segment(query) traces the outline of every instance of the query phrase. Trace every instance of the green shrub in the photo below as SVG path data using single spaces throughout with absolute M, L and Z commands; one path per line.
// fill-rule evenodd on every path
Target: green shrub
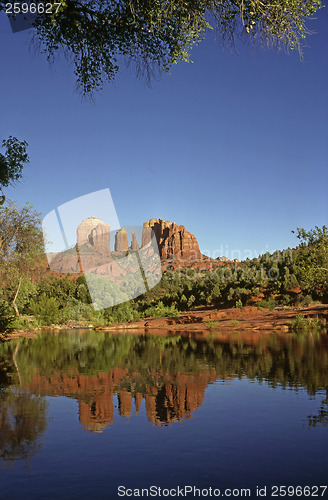
M 30 301 L 29 310 L 34 316 L 38 318 L 40 325 L 44 325 L 48 326 L 55 323 L 60 322 L 62 318 L 62 313 L 59 308 L 59 304 L 56 298 L 49 297 L 44 293 L 38 297 Z
M 260 301 L 256 303 L 256 306 L 265 308 L 271 310 L 269 311 L 273 311 L 276 305 L 276 302 L 274 298 L 272 297 L 268 298 L 270 299 Z
M 230 323 L 232 327 L 233 327 L 237 326 L 241 323 L 237 320 L 234 319 L 230 321 Z
M 313 303 L 313 299 L 312 299 L 311 295 L 306 295 L 305 297 L 301 299 L 300 304 L 305 307 L 309 307 L 308 306 Z
M 305 318 L 303 313 L 299 313 L 290 323 L 290 329 L 295 332 L 306 331 L 317 331 L 326 329 L 326 323 L 324 319 L 320 319 L 318 315 L 314 318 Z
M 13 330 L 14 326 L 15 316 L 14 316 L 12 307 L 6 302 L 2 300 L 0 300 L 0 333 L 8 333 Z
M 290 322 L 290 326 L 292 330 L 297 330 L 305 328 L 306 324 L 304 314 L 301 313 L 299 314 L 293 318 L 294 319 Z
M 61 312 L 61 319 L 64 321 L 70 320 L 83 321 L 90 321 L 94 316 L 95 310 L 91 304 L 84 303 L 74 298 L 70 300 L 69 305 L 63 308 Z
M 291 299 L 289 295 L 287 294 L 285 294 L 280 297 L 279 302 L 281 305 L 285 305 L 286 306 L 290 305 L 291 301 Z
M 175 317 L 180 315 L 180 312 L 176 309 L 174 305 L 170 306 L 164 306 L 163 302 L 159 301 L 155 306 L 152 306 L 146 309 L 143 316 L 148 317 L 158 318 L 161 317 Z
M 134 303 L 128 301 L 104 310 L 104 317 L 107 323 L 113 323 L 131 321 L 135 321 L 140 318 L 140 314 L 137 310 Z
M 209 320 L 204 322 L 206 326 L 210 329 L 217 328 L 219 327 L 219 321 L 215 320 Z
M 96 311 L 94 310 L 92 315 L 90 315 L 90 322 L 96 327 L 98 327 L 106 325 L 108 322 L 105 317 L 105 311 L 103 310 Z
M 22 315 L 18 317 L 15 317 L 13 324 L 14 328 L 18 330 L 22 330 L 20 329 L 27 330 L 39 326 L 37 320 L 32 316 L 28 316 Z

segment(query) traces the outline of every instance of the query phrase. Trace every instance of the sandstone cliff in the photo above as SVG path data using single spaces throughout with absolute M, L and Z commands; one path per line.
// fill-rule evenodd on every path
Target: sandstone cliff
M 182 225 L 160 219 L 151 219 L 143 224 L 142 235 L 142 241 L 137 241 L 136 233 L 132 233 L 131 242 L 129 240 L 127 231 L 124 227 L 116 232 L 115 236 L 114 255 L 110 250 L 110 226 L 96 217 L 90 217 L 83 220 L 77 229 L 77 247 L 79 251 L 79 257 L 76 253 L 75 248 L 58 254 L 52 258 L 50 265 L 52 270 L 63 273 L 76 273 L 102 267 L 102 271 L 111 272 L 107 265 L 114 266 L 113 262 L 122 252 L 136 251 L 144 247 L 150 243 L 152 231 L 156 238 L 163 270 L 185 268 L 211 269 L 220 266 L 222 262 L 203 256 L 200 251 L 196 237 L 192 234 Z M 121 275 L 117 268 L 114 275 Z
M 78 273 L 98 267 L 111 260 L 110 245 L 110 226 L 95 216 L 84 219 L 77 228 L 76 236 L 77 246 L 70 249 L 64 252 L 60 252 L 51 258 L 50 265 L 51 269 L 56 272 L 67 273 Z
M 95 236 L 95 231 L 98 230 L 98 234 L 103 234 L 110 231 L 110 225 L 106 224 L 100 219 L 94 216 L 85 219 L 81 222 L 77 228 L 77 244 L 80 246 L 86 243 L 91 243 L 92 245 L 93 236 Z
M 127 252 L 129 247 L 128 242 L 128 236 L 125 227 L 121 228 L 121 229 L 116 231 L 115 238 L 115 252 Z
M 150 228 L 154 231 L 158 245 L 161 259 L 166 259 L 174 257 L 176 260 L 185 261 L 196 261 L 202 259 L 202 255 L 200 251 L 196 237 L 188 231 L 187 231 L 183 225 L 178 225 L 175 223 L 169 222 L 162 219 L 151 219 L 143 224 L 142 246 L 148 245 L 150 238 L 150 232 L 148 228 Z
M 138 249 L 140 248 L 138 243 L 137 240 L 135 232 L 132 232 L 132 233 L 131 250 L 134 251 L 140 250 Z

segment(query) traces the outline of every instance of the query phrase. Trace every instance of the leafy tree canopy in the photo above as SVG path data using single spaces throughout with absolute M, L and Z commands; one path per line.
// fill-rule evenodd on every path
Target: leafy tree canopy
M 5 154 L 0 153 L 0 205 L 4 203 L 5 199 L 4 195 L 2 193 L 2 188 L 13 184 L 21 178 L 23 166 L 29 162 L 29 158 L 26 150 L 28 145 L 27 141 L 19 141 L 16 137 L 11 136 L 6 140 L 2 140 L 2 146 L 5 150 Z
M 6 293 L 11 300 L 18 316 L 18 311 L 16 301 L 23 277 L 32 275 L 38 264 L 38 258 L 44 255 L 44 243 L 40 215 L 28 204 L 21 208 L 17 207 L 10 199 L 6 204 L 0 207 L 0 290 L 6 287 Z
M 315 228 L 307 231 L 303 228 L 297 228 L 297 237 L 300 241 L 298 263 L 300 270 L 300 275 L 307 290 L 312 291 L 321 288 L 324 290 L 328 290 L 328 229 L 325 225 L 321 228 L 315 225 Z
M 222 40 L 233 44 L 236 37 L 276 46 L 284 46 L 288 49 L 297 49 L 302 54 L 301 41 L 309 33 L 304 21 L 322 6 L 321 0 L 274 0 L 264 2 L 260 0 L 61 0 L 60 7 L 52 0 L 53 5 L 52 14 L 38 14 L 34 22 L 35 39 L 51 61 L 61 51 L 74 60 L 77 84 L 83 95 L 91 95 L 102 86 L 104 80 L 113 81 L 122 61 L 135 63 L 137 74 L 151 78 L 157 70 L 168 71 L 171 66 L 179 61 L 188 61 L 191 47 L 200 42 L 208 29 L 214 29 L 220 33 Z M 0 0 L 0 11 L 6 2 Z

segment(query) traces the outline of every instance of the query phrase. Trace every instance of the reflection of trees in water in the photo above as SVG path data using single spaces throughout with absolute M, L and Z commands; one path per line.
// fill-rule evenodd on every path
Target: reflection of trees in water
M 7 461 L 19 459 L 25 459 L 30 457 L 37 452 L 40 446 L 38 439 L 41 433 L 45 432 L 47 422 L 46 413 L 46 403 L 44 398 L 31 394 L 14 386 L 0 389 L 0 458 Z
M 267 336 L 256 336 L 252 339 L 241 336 L 221 342 L 214 338 L 197 341 L 191 338 L 175 337 L 162 337 L 147 335 L 112 335 L 100 332 L 74 333 L 72 334 L 62 332 L 58 335 L 41 334 L 36 339 L 21 339 L 19 351 L 15 357 L 23 383 L 27 382 L 34 373 L 48 377 L 57 372 L 92 375 L 109 371 L 115 368 L 127 369 L 131 372 L 138 373 L 144 379 L 148 379 L 150 374 L 167 372 L 173 374 L 179 372 L 197 373 L 214 368 L 218 375 L 246 377 L 253 379 L 265 380 L 272 386 L 281 385 L 285 387 L 305 387 L 312 395 L 328 386 L 328 338 L 310 336 L 299 338 L 289 335 L 285 337 Z M 17 346 L 13 341 L 7 344 L 7 357 L 12 359 Z M 5 355 L 0 344 L 0 356 Z
M 122 393 L 122 407 L 127 414 L 131 396 L 138 398 L 148 396 L 150 418 L 165 422 L 182 417 L 202 402 L 202 394 L 207 384 L 216 379 L 248 378 L 268 383 L 272 387 L 289 387 L 297 390 L 303 386 L 311 396 L 328 388 L 328 338 L 321 336 L 309 336 L 297 337 L 289 334 L 284 337 L 254 335 L 238 335 L 219 341 L 215 336 L 202 340 L 178 336 L 126 335 L 89 332 L 61 333 L 57 335 L 41 334 L 36 339 L 21 339 L 19 351 L 15 342 L 7 343 L 6 347 L 0 346 L 0 356 L 11 361 L 14 372 L 19 373 L 24 388 L 35 386 L 34 392 L 48 394 L 52 390 L 59 390 L 86 403 L 90 400 L 91 414 L 95 413 L 95 401 L 91 401 L 93 394 L 100 398 L 104 387 L 113 384 L 113 391 Z M 309 417 L 309 425 L 323 424 L 327 419 L 327 403 L 323 403 L 318 415 Z M 121 375 L 110 383 L 110 371 L 123 370 Z M 191 407 L 183 398 L 183 390 L 193 402 Z M 83 392 L 78 379 L 83 376 Z M 190 378 L 182 383 L 184 374 Z M 105 378 L 97 381 L 98 374 Z M 38 377 L 39 388 L 35 384 Z M 184 408 L 179 408 L 184 400 Z M 112 410 L 107 408 L 108 415 Z M 191 382 L 192 376 L 196 379 Z
M 11 383 L 12 379 L 13 364 L 10 359 L 7 359 L 2 356 L 0 356 L 0 387 L 4 385 L 8 385 Z
M 323 399 L 320 407 L 316 415 L 310 415 L 308 418 L 308 423 L 310 427 L 315 427 L 319 424 L 323 425 L 324 426 L 328 426 L 328 390 L 327 388 L 326 394 L 326 398 Z

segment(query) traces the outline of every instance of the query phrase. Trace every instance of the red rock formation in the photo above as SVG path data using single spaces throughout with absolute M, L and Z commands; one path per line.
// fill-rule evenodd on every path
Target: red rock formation
M 109 262 L 110 258 L 110 226 L 96 217 L 90 217 L 83 220 L 77 228 L 77 246 L 66 251 L 58 253 L 51 257 L 50 267 L 54 272 L 69 273 L 76 273 L 85 272 Z
M 198 243 L 195 236 L 185 229 L 183 225 L 178 225 L 175 223 L 169 222 L 162 219 L 151 219 L 143 224 L 142 246 L 146 246 L 150 240 L 150 232 L 148 228 L 150 228 L 154 231 L 158 245 L 161 259 L 165 259 L 173 257 L 178 260 L 183 261 L 194 261 L 199 260 L 203 257 L 199 249 Z
M 127 232 L 125 228 L 126 227 L 124 227 L 119 230 L 116 231 L 115 240 L 115 252 L 127 252 L 128 250 L 128 241 Z
M 132 232 L 132 236 L 131 249 L 132 251 L 136 251 L 140 248 L 138 243 L 137 240 L 135 232 Z
M 207 270 L 213 270 L 228 263 L 223 261 L 224 257 L 220 260 L 212 259 L 201 254 L 196 237 L 180 225 L 160 219 L 151 219 L 143 224 L 141 250 L 137 241 L 136 234 L 132 232 L 131 250 L 147 252 L 147 246 L 151 243 L 152 230 L 156 238 L 162 263 L 162 271 L 188 268 Z M 110 274 L 113 278 L 126 274 L 120 267 L 120 262 L 116 258 L 117 264 L 113 263 L 113 259 L 121 256 L 110 255 L 110 243 L 109 226 L 96 217 L 91 217 L 82 221 L 77 230 L 77 237 L 80 259 L 79 263 L 75 248 L 51 257 L 51 269 L 60 273 L 95 272 L 100 275 Z M 124 227 L 116 232 L 114 251 L 125 256 L 129 249 L 127 231 Z M 145 254 L 146 258 L 152 255 Z M 149 251 L 155 252 L 150 247 Z
M 78 257 L 75 248 L 72 249 L 65 252 L 60 252 L 55 255 L 52 259 L 50 265 L 51 270 L 62 273 L 77 273 L 81 272 Z
M 93 230 L 100 226 L 98 231 L 98 235 L 110 231 L 110 226 L 102 221 L 102 220 L 94 216 L 87 218 L 82 221 L 77 228 L 77 243 L 79 246 L 89 242 L 91 244 Z
M 99 224 L 91 231 L 90 238 L 90 242 L 93 247 L 95 251 L 97 251 L 103 255 L 110 256 L 110 226 L 106 224 Z

